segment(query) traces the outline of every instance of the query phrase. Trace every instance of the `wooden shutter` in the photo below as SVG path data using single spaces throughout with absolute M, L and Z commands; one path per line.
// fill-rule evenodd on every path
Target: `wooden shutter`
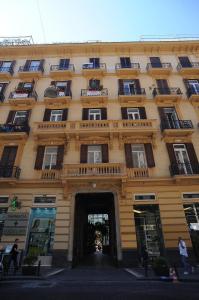
M 8 84 L 9 83 L 1 83 L 1 88 L 2 86 L 0 94 L 3 95 Z
M 119 79 L 118 81 L 119 91 L 119 95 L 124 95 L 124 84 L 123 79 Z
M 31 112 L 31 110 L 27 110 L 26 113 L 27 111 L 26 118 L 26 119 L 24 123 L 28 124 Z
M 124 144 L 125 150 L 125 154 L 126 164 L 127 168 L 133 168 L 133 164 L 132 151 L 131 144 Z
M 43 73 L 44 69 L 43 67 L 44 63 L 44 59 L 43 59 L 41 61 L 40 59 L 39 71 L 40 69 Z
M 154 158 L 153 151 L 151 143 L 146 143 L 145 145 L 144 143 L 146 158 L 148 167 L 150 168 L 155 167 L 155 163 Z
M 162 64 L 159 57 L 150 57 L 151 66 L 154 68 L 161 68 L 162 66 Z
M 69 67 L 70 59 L 60 59 L 59 65 L 59 69 L 68 69 Z
M 88 149 L 88 145 L 81 145 L 80 152 L 80 163 L 87 163 L 87 157 Z
M 158 111 L 160 116 L 161 121 L 165 120 L 166 117 L 164 112 L 164 108 L 162 107 L 158 107 Z
M 68 110 L 69 109 L 63 109 L 62 117 L 62 121 L 66 121 L 67 120 Z
M 16 156 L 17 152 L 18 146 L 5 146 L 3 150 L 3 151 L 0 164 L 2 165 L 0 166 L 10 166 L 10 167 L 14 166 Z
M 30 66 L 31 64 L 31 60 L 26 60 L 26 63 L 25 63 L 23 71 L 29 71 Z
M 0 67 L 2 67 L 3 63 L 3 61 L 0 61 Z
M 176 164 L 177 163 L 175 154 L 173 146 L 174 145 L 170 143 L 166 143 L 166 145 L 168 152 L 170 160 L 171 165 L 172 164 Z
M 141 88 L 139 79 L 135 79 L 134 82 L 135 82 L 136 94 L 141 94 Z
M 51 109 L 45 109 L 43 120 L 44 121 L 50 121 L 51 111 Z
M 42 168 L 43 161 L 45 149 L 45 146 L 38 146 L 37 151 L 36 159 L 34 169 L 39 170 L 43 169 Z
M 188 57 L 178 57 L 181 65 L 183 67 L 192 67 L 191 63 Z
M 185 143 L 188 154 L 192 169 L 194 174 L 198 174 L 199 172 L 199 167 L 198 160 L 194 147 L 192 143 L 186 143 L 186 145 Z
M 13 60 L 10 67 L 10 73 L 13 74 L 14 72 L 14 67 L 16 63 L 16 60 Z
M 56 169 L 62 169 L 63 165 L 64 151 L 64 145 L 60 145 L 59 147 L 58 145 L 57 158 L 56 165 Z
M 73 81 L 69 80 L 67 82 L 66 90 L 66 94 L 65 92 L 66 96 L 72 96 L 71 89 L 71 82 Z
M 127 120 L 128 118 L 127 108 L 125 107 L 121 107 L 121 112 L 122 118 L 123 120 Z
M 157 79 L 156 81 L 159 91 L 160 94 L 170 94 L 170 92 L 167 80 L 165 79 Z
M 139 107 L 140 120 L 141 119 L 147 119 L 145 107 Z
M 13 123 L 13 122 L 15 115 L 16 111 L 10 111 L 8 115 L 6 123 L 8 124 L 9 123 Z
M 102 149 L 102 163 L 108 163 L 109 161 L 108 145 L 109 144 L 103 144 L 101 145 Z
M 101 110 L 101 120 L 107 120 L 107 109 L 105 108 L 100 108 Z
M 83 108 L 82 111 L 82 120 L 88 120 L 89 113 L 89 109 L 87 108 Z

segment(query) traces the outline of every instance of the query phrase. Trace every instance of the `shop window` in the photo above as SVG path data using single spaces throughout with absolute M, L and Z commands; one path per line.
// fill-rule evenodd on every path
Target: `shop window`
M 0 196 L 0 204 L 7 204 L 8 203 L 9 197 L 7 196 Z
M 55 204 L 56 200 L 56 197 L 55 196 L 45 195 L 41 195 L 39 196 L 35 196 L 34 199 L 34 204 Z
M 29 231 L 28 246 L 27 251 L 29 255 L 38 255 L 47 256 L 52 254 L 53 245 L 54 241 L 55 223 L 56 215 L 56 209 L 54 208 L 34 208 L 31 210 L 30 223 Z
M 138 200 L 136 201 L 143 200 L 156 200 L 156 198 L 155 194 L 135 194 L 134 196 L 134 200 Z

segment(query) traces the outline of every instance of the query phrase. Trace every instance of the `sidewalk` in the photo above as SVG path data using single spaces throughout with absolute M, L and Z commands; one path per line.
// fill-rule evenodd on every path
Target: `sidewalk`
M 156 276 L 151 268 L 150 267 L 148 271 L 148 275 L 146 278 L 144 272 L 144 268 L 138 267 L 136 268 L 126 268 L 125 270 L 136 277 L 138 279 L 136 280 L 147 281 L 173 281 L 173 278 L 171 277 L 164 277 Z M 185 275 L 184 276 L 184 272 L 182 268 L 178 268 L 177 270 L 178 272 L 178 276 L 177 281 L 184 282 L 199 282 L 199 267 L 198 267 L 193 270 L 195 271 L 189 274 Z

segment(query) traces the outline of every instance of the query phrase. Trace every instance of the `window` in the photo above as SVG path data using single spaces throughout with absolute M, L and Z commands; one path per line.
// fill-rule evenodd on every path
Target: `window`
M 199 81 L 197 80 L 188 80 L 189 87 L 192 93 L 195 94 L 199 94 Z
M 88 153 L 87 162 L 90 163 L 101 163 L 102 161 L 102 150 L 100 145 L 89 145 L 88 148 Z
M 89 109 L 89 120 L 101 120 L 101 109 Z
M 183 144 L 174 144 L 173 146 L 176 159 L 177 165 L 178 165 L 179 173 L 182 174 L 191 174 L 193 173 L 189 158 L 186 148 L 187 147 Z
M 4 204 L 8 203 L 9 197 L 7 196 L 0 196 L 0 204 Z
M 21 125 L 26 121 L 27 117 L 27 111 L 17 111 L 15 114 L 13 122 L 13 124 L 20 125 Z
M 57 81 L 55 85 L 56 85 L 56 87 L 58 90 L 58 96 L 61 96 L 59 97 L 64 96 L 65 96 L 65 94 L 67 86 L 67 81 Z
M 139 108 L 127 108 L 127 115 L 129 120 L 135 120 L 140 119 Z
M 62 121 L 63 110 L 51 110 L 50 121 L 59 122 L 57 121 Z
M 10 70 L 10 69 L 12 62 L 10 61 L 4 61 L 1 66 L 0 68 L 0 72 L 9 72 Z
M 56 167 L 57 157 L 57 153 L 58 147 L 46 147 L 45 150 L 44 156 L 43 165 L 42 169 L 55 169 Z
M 41 195 L 39 196 L 35 196 L 34 199 L 34 203 L 37 204 L 54 204 L 56 201 L 56 196 L 46 195 Z
M 131 66 L 131 62 L 130 57 L 120 57 L 121 67 L 124 68 L 130 68 Z
M 156 198 L 155 194 L 135 194 L 134 196 L 134 200 L 138 200 L 136 201 L 143 200 L 156 200 Z
M 146 161 L 144 145 L 140 144 L 133 144 L 135 145 L 131 145 L 132 153 L 133 164 L 134 168 L 145 168 L 147 167 L 147 163 Z
M 124 80 L 123 82 L 124 94 L 127 95 L 135 94 L 135 82 L 132 80 Z
M 166 121 L 167 121 L 167 126 L 168 124 L 169 128 L 174 129 L 180 128 L 180 126 L 177 114 L 175 108 L 171 107 L 167 108 L 163 108 Z
M 195 192 L 197 193 L 183 193 L 183 199 L 199 199 L 199 192 Z
M 31 61 L 29 69 L 29 71 L 38 71 L 39 69 L 40 64 L 40 60 L 35 60 Z

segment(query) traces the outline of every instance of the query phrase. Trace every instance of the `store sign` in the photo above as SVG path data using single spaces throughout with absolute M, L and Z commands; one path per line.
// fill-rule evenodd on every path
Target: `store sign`
M 6 216 L 3 231 L 3 235 L 25 235 L 26 233 L 27 228 L 28 224 L 28 213 L 18 212 L 8 212 Z
M 0 37 L 0 46 L 14 46 L 19 45 L 17 46 L 22 45 L 29 45 L 33 44 L 33 40 L 32 36 L 23 36 L 21 37 Z

